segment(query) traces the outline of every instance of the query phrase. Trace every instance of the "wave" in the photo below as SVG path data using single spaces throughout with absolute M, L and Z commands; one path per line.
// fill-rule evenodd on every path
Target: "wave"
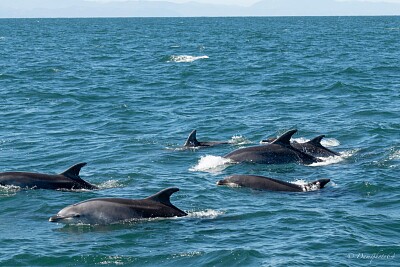
M 203 56 L 199 56 L 181 55 L 172 55 L 167 62 L 187 63 L 188 63 L 201 59 L 208 59 L 209 57 L 205 55 Z
M 199 161 L 198 164 L 189 169 L 189 171 L 201 171 L 205 172 L 218 173 L 225 169 L 231 161 L 230 159 L 222 158 L 224 157 L 209 155 L 205 155 L 207 156 L 202 156 Z

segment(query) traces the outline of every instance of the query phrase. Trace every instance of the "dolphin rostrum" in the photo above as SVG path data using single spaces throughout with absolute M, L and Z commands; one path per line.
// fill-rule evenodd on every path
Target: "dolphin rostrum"
M 262 190 L 277 191 L 300 192 L 311 191 L 323 188 L 331 179 L 321 179 L 307 184 L 303 186 L 279 180 L 262 176 L 252 175 L 233 175 L 217 182 L 217 185 L 222 185 L 235 186 L 246 187 L 254 189 Z
M 236 150 L 222 157 L 230 159 L 234 162 L 238 163 L 245 162 L 251 163 L 272 164 L 299 163 L 308 165 L 314 163 L 322 161 L 317 158 L 307 154 L 297 149 L 290 144 L 290 140 L 293 134 L 297 132 L 297 130 L 290 130 L 282 135 L 278 138 L 269 144 L 242 148 Z
M 201 142 L 197 140 L 196 135 L 197 131 L 195 130 L 193 130 L 189 135 L 184 145 L 184 147 L 189 147 L 187 148 L 194 147 L 207 147 L 219 145 L 224 144 L 229 144 L 229 142 L 227 141 L 203 141 Z
M 5 186 L 9 185 L 18 186 L 22 188 L 41 189 L 53 189 L 51 190 L 64 189 L 68 190 L 75 189 L 98 189 L 98 187 L 91 184 L 87 182 L 80 178 L 79 173 L 82 167 L 88 163 L 78 163 L 69 168 L 65 171 L 59 174 L 52 175 L 48 174 L 25 172 L 6 172 L 0 173 L 0 185 Z
M 85 224 L 99 224 L 101 225 L 114 223 L 130 221 L 137 219 L 147 218 L 168 217 L 180 217 L 185 216 L 188 214 L 173 205 L 170 201 L 170 196 L 175 192 L 180 190 L 177 188 L 167 188 L 153 195 L 143 199 L 108 198 L 97 198 L 91 199 L 65 207 L 55 215 L 49 218 L 49 222 L 59 222 L 67 224 L 76 224 L 80 223 Z
M 311 155 L 315 157 L 325 157 L 336 156 L 340 156 L 340 154 L 325 147 L 321 144 L 321 140 L 326 136 L 324 135 L 320 135 L 316 137 L 307 142 L 301 143 L 295 141 L 291 142 L 291 145 L 297 149 L 307 154 Z M 271 138 L 264 140 L 261 141 L 261 144 L 270 143 L 277 139 Z

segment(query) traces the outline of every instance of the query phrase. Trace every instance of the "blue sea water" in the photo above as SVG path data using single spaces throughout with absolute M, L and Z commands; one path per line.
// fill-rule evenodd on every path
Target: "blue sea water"
M 81 178 L 102 188 L 95 191 L 73 191 L 27 190 L 15 187 L 0 187 L 0 266 L 9 266 L 276 266 L 398 266 L 400 255 L 400 179 L 400 17 L 245 17 L 239 18 L 0 19 L 0 171 L 26 171 L 58 174 L 77 162 L 89 162 L 81 171 Z M 187 217 L 144 221 L 104 226 L 65 225 L 48 222 L 48 218 L 67 205 L 95 197 L 144 198 L 172 185 L 181 189 L 170 198 L 172 203 L 188 213 Z M 221 156 L 240 147 L 255 145 L 267 137 L 279 135 L 292 128 L 299 129 L 294 139 L 303 141 L 325 133 L 324 144 L 342 155 L 311 166 L 290 165 L 225 164 Z M 255 174 L 298 183 L 329 177 L 332 181 L 322 190 L 303 193 L 264 192 L 241 188 L 219 187 L 215 183 L 229 174 Z M 186 150 L 180 149 L 192 129 L 197 129 L 198 140 L 229 140 L 232 144 L 203 149 Z

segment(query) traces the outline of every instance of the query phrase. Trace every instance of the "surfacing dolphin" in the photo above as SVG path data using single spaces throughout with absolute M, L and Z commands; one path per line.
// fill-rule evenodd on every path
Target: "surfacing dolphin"
M 11 185 L 14 186 L 18 186 L 22 188 L 41 189 L 50 189 L 54 190 L 61 189 L 67 190 L 80 189 L 98 189 L 98 187 L 91 184 L 87 182 L 80 178 L 79 173 L 82 167 L 88 163 L 79 163 L 69 168 L 65 171 L 59 174 L 54 175 L 48 174 L 25 172 L 6 172 L 0 173 L 0 185 L 5 186 Z
M 229 142 L 227 141 L 205 141 L 201 142 L 197 140 L 196 135 L 197 131 L 195 130 L 193 130 L 189 135 L 184 145 L 184 147 L 189 147 L 187 148 L 196 147 L 209 147 L 224 144 L 229 144 Z
M 170 196 L 175 192 L 180 190 L 177 188 L 167 188 L 151 196 L 144 199 L 106 198 L 99 198 L 91 199 L 68 206 L 59 211 L 56 215 L 49 218 L 49 222 L 59 222 L 67 224 L 98 224 L 102 225 L 130 221 L 137 219 L 147 218 L 168 217 L 180 217 L 185 216 L 188 214 L 173 205 L 170 201 Z
M 302 143 L 301 143 L 295 141 L 291 142 L 291 145 L 297 149 L 307 154 L 311 155 L 315 157 L 325 157 L 336 156 L 340 156 L 340 154 L 325 147 L 321 144 L 321 140 L 325 137 L 325 135 L 321 135 L 314 138 L 309 141 Z M 262 144 L 267 144 L 272 142 L 277 139 L 273 138 L 269 138 L 261 141 Z
M 230 159 L 234 162 L 238 163 L 245 162 L 251 163 L 270 164 L 300 163 L 308 165 L 314 163 L 322 161 L 297 149 L 290 144 L 290 140 L 293 134 L 298 131 L 294 129 L 287 132 L 282 135 L 278 138 L 272 142 L 268 144 L 242 148 L 236 150 L 222 157 Z
M 279 191 L 296 192 L 301 192 L 312 191 L 324 188 L 324 187 L 331 179 L 321 179 L 307 184 L 303 186 L 279 180 L 262 176 L 250 175 L 233 175 L 217 182 L 217 185 L 222 185 L 235 186 L 246 187 L 259 190 Z

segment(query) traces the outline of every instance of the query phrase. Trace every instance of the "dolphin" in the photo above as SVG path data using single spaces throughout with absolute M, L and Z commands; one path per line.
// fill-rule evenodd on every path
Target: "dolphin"
M 184 147 L 189 147 L 187 148 L 194 147 L 207 147 L 219 145 L 224 144 L 229 144 L 229 142 L 227 141 L 207 141 L 201 142 L 197 140 L 196 135 L 197 131 L 195 130 L 193 130 L 189 135 L 184 145 Z
M 172 205 L 170 201 L 170 196 L 175 192 L 180 190 L 177 188 L 168 188 L 144 199 L 107 198 L 97 198 L 91 199 L 65 207 L 55 215 L 49 218 L 49 222 L 60 222 L 66 224 L 76 224 L 80 223 L 85 224 L 98 224 L 102 225 L 127 221 L 131 221 L 137 219 L 163 217 L 180 217 L 188 215 L 185 212 Z
M 307 142 L 301 143 L 295 141 L 291 142 L 291 145 L 297 149 L 307 154 L 311 155 L 315 157 L 325 157 L 336 156 L 340 156 L 340 154 L 325 147 L 321 144 L 321 140 L 326 136 L 324 135 L 320 135 Z M 277 139 L 273 138 L 269 138 L 264 140 L 263 141 L 262 139 L 261 144 L 270 143 Z
M 303 186 L 275 179 L 262 176 L 252 175 L 233 175 L 217 182 L 217 185 L 224 185 L 233 186 L 248 187 L 253 189 L 275 191 L 299 192 L 314 191 L 312 190 L 322 189 L 331 179 L 322 179 L 311 182 Z
M 0 173 L 0 185 L 4 186 L 11 185 L 18 186 L 22 188 L 41 189 L 50 189 L 54 190 L 61 189 L 65 189 L 69 190 L 74 189 L 98 189 L 98 187 L 91 184 L 85 181 L 79 177 L 79 173 L 82 167 L 88 163 L 78 163 L 69 168 L 65 171 L 59 174 L 54 175 L 48 174 L 37 173 L 23 172 L 4 172 Z
M 296 129 L 288 131 L 272 142 L 268 144 L 242 148 L 236 150 L 222 157 L 230 159 L 234 162 L 238 163 L 245 162 L 251 163 L 270 164 L 278 164 L 291 163 L 295 162 L 303 164 L 311 164 L 316 162 L 320 162 L 321 160 L 313 156 L 307 154 L 297 149 L 290 144 L 290 140 L 293 134 L 298 131 Z

